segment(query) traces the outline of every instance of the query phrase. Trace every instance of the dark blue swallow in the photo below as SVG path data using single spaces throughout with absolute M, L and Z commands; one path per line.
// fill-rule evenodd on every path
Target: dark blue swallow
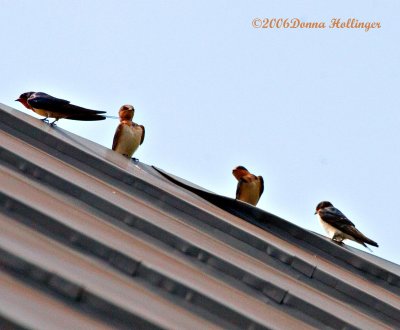
M 46 117 L 41 121 L 47 122 L 47 118 L 56 118 L 50 125 L 54 126 L 56 121 L 60 119 L 65 119 L 87 121 L 103 120 L 107 117 L 103 115 L 106 111 L 91 110 L 71 104 L 70 101 L 54 97 L 45 93 L 39 92 L 27 92 L 20 95 L 16 101 L 21 102 L 26 108 L 31 110 L 40 115 Z

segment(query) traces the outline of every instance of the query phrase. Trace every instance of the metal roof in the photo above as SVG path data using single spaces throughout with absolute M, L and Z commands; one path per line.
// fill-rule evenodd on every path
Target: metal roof
M 400 327 L 400 266 L 354 248 L 338 246 L 325 237 L 301 228 L 290 222 L 255 207 L 211 192 L 155 167 L 130 161 L 111 150 L 58 128 L 53 128 L 30 116 L 4 105 L 0 104 L 0 310 L 0 325 L 12 327 L 49 329 L 154 328 L 177 329 L 302 329 L 317 328 L 354 329 L 388 329 Z

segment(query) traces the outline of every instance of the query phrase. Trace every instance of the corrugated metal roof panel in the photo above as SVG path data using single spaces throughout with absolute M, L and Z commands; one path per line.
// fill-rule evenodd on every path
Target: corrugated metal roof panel
M 13 174 L 4 169 L 5 177 L 2 181 L 7 192 L 8 200 L 14 213 L 34 215 L 33 209 L 23 211 L 21 205 L 12 207 L 11 198 L 15 201 L 17 195 L 20 202 L 40 211 L 40 215 L 35 215 L 30 226 L 43 226 L 42 232 L 53 229 L 62 233 L 64 239 L 73 240 L 73 243 L 88 250 L 92 250 L 95 255 L 102 256 L 119 269 L 133 276 L 140 272 L 143 265 L 153 270 L 158 270 L 157 276 L 166 280 L 178 280 L 181 285 L 181 290 L 192 291 L 192 295 L 199 291 L 203 296 L 216 302 L 222 301 L 221 306 L 229 307 L 233 310 L 243 310 L 235 317 L 246 319 L 250 318 L 263 320 L 268 323 L 271 314 L 279 318 L 279 312 L 263 305 L 259 305 L 258 301 L 244 296 L 239 292 L 220 283 L 214 281 L 193 268 L 168 255 L 160 249 L 152 247 L 115 226 L 109 224 L 83 210 L 76 207 L 73 202 L 69 202 L 61 197 L 58 193 L 40 189 L 41 187 L 34 183 L 26 184 L 21 180 L 14 180 Z M 56 224 L 48 223 L 56 220 L 69 229 Z M 46 208 L 48 204 L 52 204 L 51 213 Z M 280 318 L 287 319 L 286 315 L 282 314 Z
M 73 305 L 74 310 L 94 321 L 124 327 L 130 320 L 140 327 L 185 328 L 201 327 L 244 328 L 365 328 L 384 329 L 400 326 L 399 267 L 353 249 L 345 249 L 316 234 L 309 232 L 271 214 L 228 198 L 216 195 L 181 179 L 142 163 L 133 163 L 103 147 L 57 128 L 53 129 L 35 119 L 5 106 L 0 106 L 0 211 L 0 221 L 9 232 L 0 236 L 1 260 L 5 272 L 15 275 L 21 271 L 15 264 L 30 268 L 54 279 L 50 288 L 34 276 L 27 279 L 16 276 L 17 280 L 42 294 L 51 294 L 62 302 L 61 295 L 68 295 L 81 302 Z M 9 316 L 8 321 L 19 321 L 17 316 Z M 90 297 L 83 305 L 82 296 Z M 14 237 L 12 244 L 8 237 Z
M 0 225 L 2 229 L 0 239 L 0 248 L 19 261 L 18 270 L 24 272 L 24 275 L 42 283 L 56 292 L 73 300 L 84 301 L 93 308 L 104 314 L 110 313 L 110 318 L 116 312 L 121 312 L 124 319 L 119 321 L 128 324 L 136 324 L 138 320 L 149 320 L 148 324 L 142 321 L 137 324 L 148 327 L 152 324 L 157 327 L 188 328 L 192 327 L 199 328 L 204 326 L 208 328 L 218 328 L 189 312 L 179 307 L 131 280 L 127 277 L 99 262 L 64 247 L 60 244 L 49 239 L 4 217 L 0 217 Z M 99 306 L 98 301 L 101 301 L 103 306 Z M 14 263 L 13 271 L 17 270 Z M 36 275 L 41 272 L 40 278 Z M 179 314 L 179 318 L 174 316 Z
M 112 328 L 77 311 L 65 304 L 53 298 L 47 294 L 23 284 L 22 282 L 7 274 L 0 272 L 0 310 L 4 320 L 9 320 L 9 329 L 17 327 L 44 329 L 54 328 L 85 329 L 110 329 Z

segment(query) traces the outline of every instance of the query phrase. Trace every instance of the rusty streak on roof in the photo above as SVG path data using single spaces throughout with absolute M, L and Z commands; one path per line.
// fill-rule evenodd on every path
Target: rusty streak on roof
M 386 329 L 400 327 L 400 266 L 353 248 L 337 246 L 328 239 L 255 207 L 215 194 L 160 169 L 141 163 L 135 164 L 109 149 L 58 128 L 52 128 L 36 119 L 9 107 L 0 104 L 0 274 L 1 289 L 0 306 L 0 325 L 29 328 L 60 328 L 61 323 L 70 328 L 109 328 L 218 329 L 309 329 L 313 328 Z

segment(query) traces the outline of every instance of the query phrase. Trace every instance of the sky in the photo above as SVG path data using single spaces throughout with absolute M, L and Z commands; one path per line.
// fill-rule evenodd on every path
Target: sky
M 156 166 L 221 195 L 234 197 L 237 183 L 231 171 L 240 164 L 265 179 L 265 191 L 257 206 L 319 234 L 325 234 L 314 214 L 316 204 L 325 199 L 337 207 L 366 235 L 379 243 L 379 248 L 372 248 L 374 254 L 400 264 L 398 233 L 400 226 L 399 206 L 400 174 L 400 83 L 399 1 L 225 1 L 96 1 L 92 0 L 44 1 L 0 0 L 1 83 L 0 102 L 36 116 L 14 100 L 25 91 L 40 91 L 69 100 L 74 104 L 116 115 L 121 104 L 132 104 L 135 108 L 135 122 L 146 126 L 146 137 L 135 156 L 145 163 Z M 98 122 L 59 121 L 58 127 L 111 148 L 118 120 L 109 119 Z M 325 23 L 325 28 L 254 28 L 253 24 L 275 19 Z M 349 18 L 364 22 L 380 22 L 380 28 L 329 28 L 332 18 L 347 22 Z M 366 251 L 361 245 L 348 243 Z

